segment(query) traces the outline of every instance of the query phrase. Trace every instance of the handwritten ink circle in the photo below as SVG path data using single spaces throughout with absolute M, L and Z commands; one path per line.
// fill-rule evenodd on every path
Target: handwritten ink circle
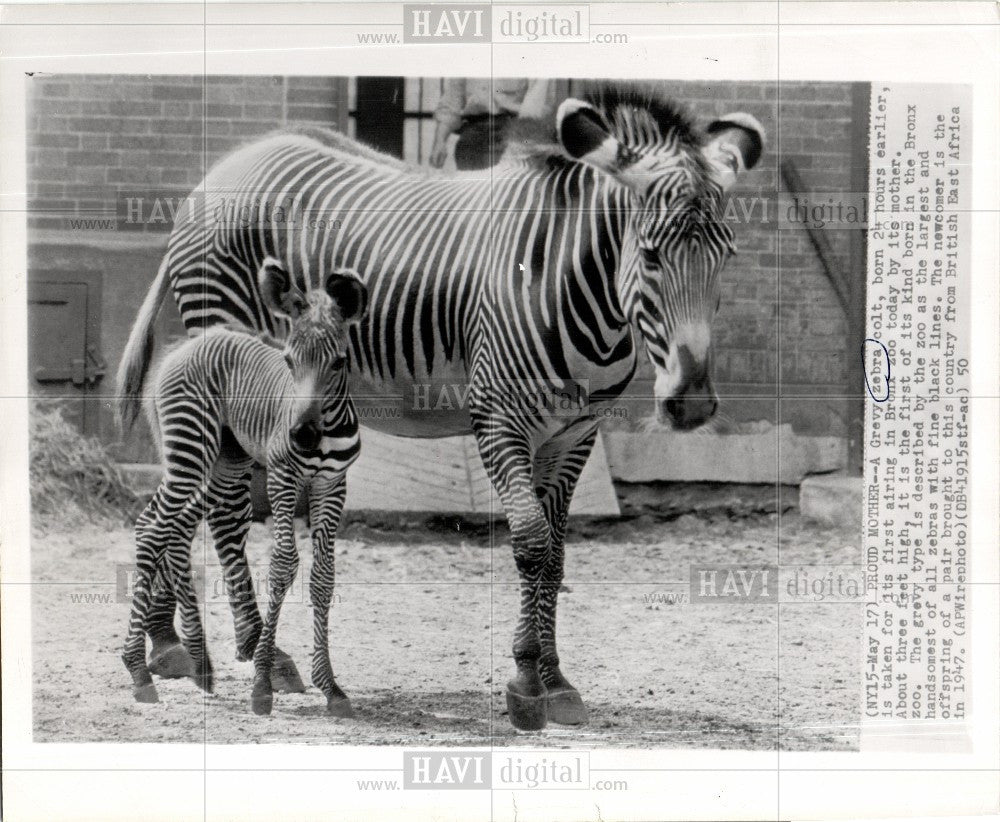
M 861 354 L 864 372 L 866 389 L 873 400 L 878 403 L 882 403 L 888 400 L 890 393 L 891 361 L 887 347 L 880 340 L 873 338 L 866 338 L 863 343 Z M 884 396 L 877 396 L 873 390 L 869 379 L 866 356 L 869 343 L 877 346 L 881 351 L 885 361 L 885 372 L 884 376 L 885 386 Z

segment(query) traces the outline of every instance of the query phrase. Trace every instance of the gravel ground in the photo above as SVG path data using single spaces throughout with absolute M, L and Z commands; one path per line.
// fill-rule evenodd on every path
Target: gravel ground
M 249 711 L 252 664 L 236 662 L 231 619 L 225 600 L 206 596 L 206 625 L 216 676 L 215 694 L 206 697 L 188 680 L 157 680 L 160 704 L 136 705 L 120 658 L 129 604 L 115 601 L 116 566 L 132 561 L 134 548 L 130 529 L 95 525 L 35 532 L 33 543 L 34 728 L 36 741 L 274 742 L 417 745 L 518 745 L 567 747 L 682 747 L 758 749 L 834 749 L 856 748 L 859 701 L 861 606 L 853 603 L 724 605 L 671 603 L 667 595 L 684 594 L 690 563 L 776 563 L 810 565 L 856 564 L 860 559 L 859 535 L 804 524 L 793 511 L 779 518 L 774 514 L 682 516 L 667 523 L 645 515 L 623 521 L 575 523 L 567 544 L 567 587 L 560 597 L 559 632 L 563 670 L 584 696 L 592 718 L 585 728 L 550 727 L 539 733 L 515 733 L 506 719 L 503 686 L 513 669 L 509 649 L 517 608 L 516 576 L 506 532 L 443 519 L 375 528 L 359 520 L 344 527 L 337 545 L 338 594 L 331 618 L 331 652 L 338 681 L 351 698 L 357 715 L 351 720 L 329 718 L 320 692 L 276 696 L 273 715 L 258 718 Z M 279 642 L 308 677 L 311 640 L 311 617 L 300 584 L 310 565 L 309 546 L 300 530 L 301 575 L 282 613 Z M 250 562 L 266 567 L 269 533 L 263 524 L 254 524 L 249 544 Z M 200 531 L 193 551 L 209 581 L 218 579 L 218 566 Z

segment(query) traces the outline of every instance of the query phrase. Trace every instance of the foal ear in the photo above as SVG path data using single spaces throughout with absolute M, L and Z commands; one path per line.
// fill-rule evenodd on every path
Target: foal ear
M 590 104 L 575 98 L 568 98 L 560 104 L 556 117 L 556 126 L 559 142 L 564 150 L 570 157 L 607 173 L 623 184 L 641 193 L 643 188 L 640 170 L 637 165 L 641 158 L 613 135 L 602 114 Z
M 273 257 L 267 257 L 262 263 L 258 273 L 258 282 L 261 294 L 266 305 L 272 312 L 294 319 L 298 316 L 305 303 L 305 298 L 282 263 Z
M 350 324 L 356 323 L 364 317 L 368 306 L 368 292 L 367 288 L 356 273 L 349 269 L 339 269 L 328 275 L 325 284 L 325 290 L 332 300 L 337 304 L 344 322 Z

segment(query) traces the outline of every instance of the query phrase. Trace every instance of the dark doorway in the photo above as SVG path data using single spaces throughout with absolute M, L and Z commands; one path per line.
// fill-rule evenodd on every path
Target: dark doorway
M 383 152 L 399 158 L 403 157 L 405 91 L 403 77 L 358 77 L 354 116 L 355 120 L 355 138 Z

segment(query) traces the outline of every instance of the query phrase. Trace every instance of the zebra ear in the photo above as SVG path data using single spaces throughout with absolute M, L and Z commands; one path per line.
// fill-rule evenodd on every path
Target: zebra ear
M 713 169 L 713 176 L 724 190 L 730 188 L 742 172 L 757 165 L 762 155 L 766 140 L 764 129 L 754 117 L 745 113 L 733 113 L 709 124 L 706 131 L 710 139 L 702 151 Z
M 613 174 L 619 168 L 616 163 L 621 144 L 611 134 L 609 128 L 602 115 L 590 104 L 574 98 L 570 98 L 563 101 L 559 106 L 556 117 L 556 127 L 559 141 L 566 153 L 574 159 L 580 160 Z
M 272 257 L 267 257 L 262 263 L 258 273 L 258 281 L 260 292 L 267 307 L 273 312 L 293 319 L 297 317 L 305 303 L 304 297 L 294 282 L 290 274 L 278 260 Z
M 368 290 L 355 272 L 348 269 L 341 269 L 331 273 L 327 278 L 325 285 L 326 292 L 337 305 L 341 313 L 344 323 L 351 324 L 360 321 L 366 313 L 368 305 Z
M 570 97 L 560 105 L 556 117 L 559 142 L 568 155 L 574 159 L 594 167 L 612 176 L 625 185 L 640 190 L 642 186 L 641 178 L 632 173 L 639 156 L 611 134 L 610 129 L 600 112 L 588 103 Z

